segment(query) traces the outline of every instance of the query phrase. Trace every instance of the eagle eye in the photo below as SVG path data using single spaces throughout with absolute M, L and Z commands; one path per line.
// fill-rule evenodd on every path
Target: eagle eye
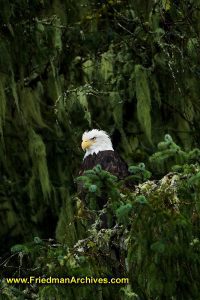
M 96 137 L 94 137 L 89 140 L 94 140 L 92 141 L 96 140 Z

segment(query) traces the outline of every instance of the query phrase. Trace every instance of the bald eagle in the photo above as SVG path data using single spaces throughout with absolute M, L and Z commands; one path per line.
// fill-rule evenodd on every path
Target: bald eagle
M 92 129 L 94 130 L 84 132 L 82 138 L 82 142 L 81 146 L 85 153 L 81 167 L 79 172 L 79 176 L 84 175 L 84 171 L 93 169 L 97 165 L 101 165 L 102 169 L 109 172 L 120 180 L 132 174 L 128 170 L 128 166 L 113 148 L 111 140 L 108 134 L 104 130 Z M 101 228 L 106 228 L 113 225 L 115 221 L 114 217 L 109 220 L 105 212 L 100 215 L 101 224 Z M 83 182 L 79 181 L 77 185 L 79 198 L 84 202 L 82 203 L 88 204 L 86 200 L 86 191 Z M 97 196 L 97 200 L 96 205 L 101 210 L 107 202 L 108 198 L 106 193 L 100 195 L 102 196 Z M 92 223 L 94 222 L 94 216 L 90 216 Z
M 127 164 L 124 162 L 113 148 L 111 140 L 108 134 L 104 130 L 92 129 L 94 130 L 84 132 L 82 138 L 82 142 L 81 146 L 85 153 L 81 167 L 79 172 L 79 176 L 83 175 L 84 171 L 91 169 L 97 165 L 97 164 L 101 165 L 102 169 L 107 171 L 114 175 L 119 179 L 123 179 L 130 175 Z

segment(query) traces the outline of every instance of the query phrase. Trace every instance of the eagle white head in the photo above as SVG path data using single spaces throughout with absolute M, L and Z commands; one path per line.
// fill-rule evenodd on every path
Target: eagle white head
M 94 130 L 84 132 L 82 138 L 82 143 L 81 145 L 83 150 L 86 151 L 84 158 L 85 159 L 88 155 L 96 153 L 96 155 L 99 151 L 103 151 L 110 150 L 114 151 L 111 140 L 109 136 L 105 131 L 96 129 L 92 129 Z

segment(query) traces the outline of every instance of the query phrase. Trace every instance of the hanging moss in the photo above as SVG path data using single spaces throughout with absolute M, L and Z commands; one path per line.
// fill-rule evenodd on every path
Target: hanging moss
M 16 106 L 18 111 L 20 110 L 19 106 L 19 102 L 17 89 L 17 85 L 15 81 L 14 70 L 13 72 L 12 66 L 10 71 L 11 73 L 11 82 L 10 84 L 12 93 L 14 100 Z
M 109 80 L 112 77 L 113 73 L 113 54 L 114 56 L 113 49 L 112 45 L 111 43 L 110 50 L 109 48 L 108 52 L 103 53 L 101 58 L 100 71 L 101 75 L 104 80 L 105 81 Z
M 90 59 L 89 59 L 85 61 L 82 66 L 83 70 L 84 74 L 85 72 L 85 78 L 86 76 L 85 81 L 87 82 L 91 82 L 93 77 L 94 65 L 94 61 Z
M 3 82 L 1 78 L 0 81 L 0 131 L 2 142 L 3 140 L 3 127 L 5 122 L 6 110 L 6 96 L 4 90 Z
M 84 116 L 87 121 L 88 121 L 89 125 L 91 125 L 91 115 L 89 110 L 87 97 L 86 95 L 86 91 L 82 90 L 84 89 L 79 89 L 77 92 L 78 100 L 84 111 Z
M 0 66 L 1 72 L 4 72 L 2 73 L 7 74 L 10 67 L 11 60 L 8 41 L 1 39 L 0 46 Z
M 56 17 L 53 22 L 54 33 L 53 38 L 53 45 L 56 50 L 60 52 L 62 49 L 62 36 L 61 23 L 59 18 L 57 17 Z
M 128 89 L 129 97 L 128 101 L 131 102 L 135 95 L 136 90 L 134 89 L 136 89 L 135 80 L 135 72 L 132 72 L 129 79 Z
M 148 81 L 147 72 L 141 65 L 137 65 L 135 66 L 136 86 L 137 107 L 137 113 L 138 119 L 142 128 L 144 131 L 150 143 L 152 143 L 151 134 L 151 100 L 149 86 Z
M 29 134 L 29 151 L 32 161 L 32 176 L 29 183 L 30 185 L 30 197 L 33 197 L 34 188 L 33 184 L 35 184 L 35 180 L 39 179 L 39 181 L 41 185 L 42 191 L 44 198 L 48 198 L 50 196 L 51 188 L 49 177 L 48 168 L 46 158 L 46 148 L 44 143 L 40 135 L 36 134 L 36 132 L 31 128 L 30 127 Z
M 24 88 L 21 92 L 21 105 L 20 105 L 26 125 L 27 124 L 31 123 L 31 121 L 38 126 L 43 127 L 45 127 L 45 124 L 42 118 L 41 112 L 40 109 L 40 103 L 41 95 L 40 90 L 39 88 L 34 90 L 34 92 L 32 89 L 28 88 Z
M 151 87 L 150 87 L 155 100 L 157 102 L 159 106 L 160 107 L 162 103 L 160 92 L 159 85 L 157 80 L 153 74 L 151 77 Z
M 166 11 L 170 10 L 171 6 L 171 1 L 169 0 L 162 0 L 162 3 L 163 7 Z
M 68 190 L 65 188 L 60 188 L 59 191 L 61 199 L 63 204 L 60 213 L 59 221 L 56 228 L 56 237 L 60 243 L 65 243 L 69 246 L 67 247 L 72 247 L 78 239 L 79 236 L 81 236 L 79 232 L 77 231 L 81 228 L 77 228 L 76 226 L 78 222 L 78 218 L 76 221 L 75 200 L 69 194 Z
M 59 100 L 62 96 L 62 92 L 60 84 L 60 79 L 57 73 L 57 71 L 53 62 L 53 61 L 50 62 L 51 66 L 51 70 L 50 68 L 49 73 L 47 84 L 47 91 L 49 98 L 53 100 L 54 103 L 56 103 L 56 101 L 60 101 Z
M 120 92 L 115 91 L 114 92 L 110 92 L 109 97 L 110 102 L 113 114 L 113 116 L 115 123 L 120 130 L 123 126 L 123 101 L 120 96 L 119 93 Z
M 196 37 L 190 38 L 189 37 L 187 45 L 187 49 L 189 56 L 191 56 L 193 60 L 194 58 L 195 62 L 198 58 L 199 44 L 199 43 L 197 38 Z

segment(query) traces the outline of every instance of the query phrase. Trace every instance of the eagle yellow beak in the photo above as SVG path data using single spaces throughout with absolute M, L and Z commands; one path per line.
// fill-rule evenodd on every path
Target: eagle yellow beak
M 91 140 L 83 140 L 81 146 L 83 150 L 84 150 L 90 147 L 93 143 Z

